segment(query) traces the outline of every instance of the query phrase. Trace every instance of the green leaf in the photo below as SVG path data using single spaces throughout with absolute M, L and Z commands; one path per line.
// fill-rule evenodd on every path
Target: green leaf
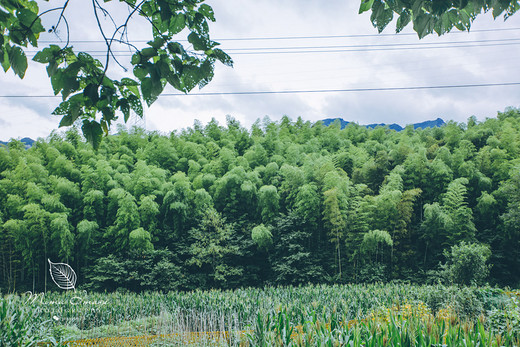
M 0 57 L 2 68 L 3 68 L 6 73 L 10 67 L 9 59 L 8 56 L 7 51 L 1 51 L 0 49 Z
M 93 58 L 90 54 L 83 52 L 79 52 L 77 56 L 78 57 L 78 61 L 84 66 L 88 66 L 102 67 L 102 65 L 100 66 L 100 64 L 98 60 Z
M 408 10 L 404 10 L 400 15 L 398 19 L 397 18 L 396 29 L 396 33 L 398 33 L 400 32 L 410 23 L 411 19 L 411 15 L 409 11 Z
M 412 11 L 414 22 L 415 20 L 415 18 L 420 15 L 425 13 L 423 9 L 423 6 L 425 1 L 423 0 L 417 0 L 412 3 Z
M 160 79 L 147 77 L 142 80 L 141 85 L 141 91 L 144 99 L 150 107 L 153 103 L 161 93 L 164 87 L 164 86 Z
M 145 49 L 141 50 L 141 54 L 145 59 L 145 60 L 149 59 L 149 58 L 157 55 L 157 49 L 156 49 L 152 47 L 147 47 L 149 48 L 143 48 Z M 135 54 L 134 55 L 135 57 Z
M 160 48 L 164 45 L 165 41 L 161 36 L 158 36 L 152 41 L 147 42 L 147 44 L 151 46 L 152 48 L 156 49 L 156 50 Z
M 116 89 L 114 82 L 114 81 L 106 76 L 104 76 L 102 83 L 102 92 L 104 88 L 105 89 L 110 89 L 112 90 L 111 93 Z
M 80 93 L 73 96 L 67 100 L 62 102 L 52 113 L 54 115 L 64 115 L 60 123 L 59 127 L 72 125 L 79 117 L 82 113 L 82 108 L 84 105 L 84 97 L 82 93 Z
M 165 76 L 165 77 L 168 83 L 172 86 L 177 90 L 182 91 L 184 91 L 181 85 L 178 75 L 174 74 L 175 73 L 171 73 Z
M 53 111 L 52 115 L 64 115 L 60 122 L 59 127 L 70 126 L 83 114 L 82 110 L 83 102 L 83 98 L 82 94 L 77 94 L 68 100 L 63 102 Z
M 359 10 L 359 14 L 360 14 L 369 10 L 372 8 L 372 4 L 374 3 L 374 0 L 363 0 L 360 6 Z
M 201 79 L 199 83 L 199 89 L 201 89 L 205 86 L 211 81 L 214 76 L 214 64 L 212 59 L 208 59 L 204 61 L 204 63 L 200 66 L 199 71 L 199 76 Z
M 53 89 L 55 95 L 57 95 L 63 88 L 63 84 L 64 82 L 62 77 L 63 75 L 62 70 L 60 70 L 58 69 L 51 77 L 51 85 Z
M 63 86 L 61 94 L 62 94 L 62 98 L 65 100 L 70 94 L 78 90 L 80 86 L 79 82 L 76 77 L 75 74 L 63 74 L 62 80 L 63 82 Z
M 59 127 L 69 126 L 73 125 L 74 121 L 79 117 L 74 118 L 72 115 L 68 114 L 61 119 L 61 120 L 59 124 Z
M 172 54 L 176 54 L 185 55 L 185 52 L 183 47 L 180 43 L 176 42 L 169 42 L 167 46 L 168 47 L 168 51 Z
M 136 66 L 133 70 L 134 76 L 136 76 L 139 80 L 143 80 L 148 74 L 148 71 L 144 68 L 141 66 Z
M 185 28 L 186 24 L 186 20 L 184 14 L 180 13 L 175 16 L 171 17 L 169 25 L 169 30 L 171 34 L 176 34 L 180 32 Z
M 84 96 L 92 101 L 92 103 L 96 103 L 97 102 L 99 98 L 98 91 L 98 85 L 93 83 L 92 83 L 90 84 L 89 84 L 84 88 L 83 93 Z
M 213 56 L 223 64 L 230 67 L 233 67 L 233 61 L 231 57 L 223 51 L 220 49 L 216 48 L 212 50 L 214 52 L 210 55 Z
M 458 3 L 457 8 L 462 9 L 464 8 L 468 5 L 469 1 L 470 0 L 459 0 Z
M 137 113 L 139 116 L 143 117 L 143 109 L 142 105 L 141 100 L 140 98 L 134 95 L 130 95 L 125 99 L 127 99 L 129 104 L 133 111 Z
M 444 13 L 449 10 L 452 6 L 452 0 L 437 0 L 431 2 L 431 13 L 438 16 L 442 15 Z
M 69 101 L 68 100 L 60 103 L 60 105 L 51 113 L 54 115 L 66 115 L 69 109 L 70 105 Z
M 424 37 L 433 31 L 433 19 L 431 15 L 426 14 L 422 14 L 418 16 L 417 16 L 413 22 L 414 26 L 414 30 L 416 31 L 419 36 L 419 38 L 423 38 Z
M 120 98 L 116 104 L 116 108 L 117 107 L 120 109 L 124 116 L 124 119 L 125 123 L 127 122 L 130 116 L 130 105 L 127 99 L 123 98 L 121 100 Z
M 128 86 L 126 87 L 128 91 L 134 95 L 138 98 L 140 98 L 139 84 L 138 85 L 132 86 Z
M 48 63 L 54 58 L 55 54 L 55 50 L 51 47 L 45 48 L 41 51 L 40 51 L 33 57 L 33 61 L 35 61 L 43 64 Z
M 83 134 L 87 141 L 93 145 L 94 149 L 98 149 L 102 139 L 103 131 L 100 124 L 96 121 L 83 120 L 83 124 L 82 129 Z
M 170 74 L 171 72 L 171 68 L 168 62 L 168 59 L 166 55 L 162 55 L 160 60 L 155 64 L 155 71 L 159 73 L 161 77 L 164 77 Z
M 109 125 L 110 125 L 111 121 L 115 119 L 115 110 L 110 107 L 106 107 L 102 109 L 101 108 L 102 115 L 103 113 L 102 121 L 101 125 L 103 126 L 103 121 L 105 121 L 108 123 L 107 128 L 107 130 Z M 108 130 L 105 132 L 108 136 Z
M 25 8 L 22 8 L 16 12 L 16 15 L 19 20 L 24 26 L 29 27 L 36 21 L 38 17 L 37 14 Z
M 200 13 L 210 20 L 214 22 L 215 20 L 214 12 L 211 6 L 210 6 L 206 4 L 202 4 L 199 8 L 199 13 Z
M 14 46 L 6 45 L 7 54 L 10 65 L 15 73 L 21 78 L 23 78 L 25 74 L 28 65 L 26 56 L 22 49 L 18 46 Z
M 507 3 L 502 4 L 501 1 L 494 1 L 494 4 L 492 14 L 494 19 L 495 19 L 503 13 L 509 6 L 510 1 L 505 2 Z
M 205 51 L 211 48 L 210 44 L 208 39 L 200 36 L 197 33 L 193 32 L 188 36 L 188 41 L 192 44 L 194 49 L 196 50 L 200 50 Z
M 138 86 L 139 84 L 138 82 L 130 78 L 122 78 L 121 80 L 121 84 L 125 86 Z
M 59 63 L 55 60 L 51 60 L 53 61 L 50 61 L 46 69 L 48 76 L 51 77 L 51 83 L 52 81 L 52 77 L 57 73 L 60 71 L 59 68 Z
M 181 78 L 183 89 L 186 93 L 192 90 L 201 80 L 199 69 L 198 67 L 194 66 L 185 66 Z
M 182 74 L 182 72 L 184 68 L 183 62 L 180 58 L 176 56 L 175 58 L 171 60 L 172 66 L 177 74 Z
M 393 12 L 390 8 L 386 7 L 384 3 L 380 0 L 374 2 L 372 8 L 372 12 L 371 19 L 373 26 L 377 28 L 380 34 L 386 26 L 390 23 L 393 18 Z
M 0 22 L 7 22 L 9 19 L 11 15 L 10 14 L 10 13 L 5 12 L 0 9 Z
M 437 21 L 434 28 L 435 31 L 439 36 L 444 34 L 450 31 L 454 24 L 450 21 L 449 13 L 443 13 Z
M 140 52 L 137 52 L 133 54 L 131 58 L 131 64 L 136 65 L 141 63 L 141 56 Z
M 108 135 L 108 125 L 106 121 L 105 120 L 101 120 L 101 126 L 105 134 L 105 136 Z

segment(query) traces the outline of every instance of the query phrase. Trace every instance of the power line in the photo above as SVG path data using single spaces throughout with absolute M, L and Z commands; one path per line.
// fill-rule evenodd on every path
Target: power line
M 343 45 L 321 46 L 309 46 L 277 47 L 264 47 L 242 48 L 226 48 L 226 51 L 233 51 L 256 50 L 276 50 L 299 49 L 301 50 L 306 49 L 326 49 L 349 48 L 381 47 L 409 46 L 431 46 L 454 44 L 484 43 L 490 43 L 520 41 L 520 38 L 509 38 L 505 39 L 479 40 L 456 41 L 438 42 L 427 42 L 405 43 L 377 44 L 353 45 Z
M 435 42 L 396 43 L 386 44 L 345 45 L 312 46 L 273 47 L 263 47 L 241 48 L 225 48 L 226 52 L 241 51 L 251 51 L 274 50 L 304 50 L 327 49 L 363 48 L 380 47 L 384 48 L 389 47 L 406 47 L 410 46 L 414 47 L 417 46 L 421 47 L 457 44 L 468 44 L 489 43 L 512 42 L 516 42 L 520 41 L 520 38 L 508 38 L 504 39 L 473 40 L 459 41 Z M 106 50 L 85 50 L 86 52 L 97 53 L 106 53 Z M 112 50 L 113 53 L 129 53 L 128 50 L 123 51 L 119 50 Z M 25 51 L 25 53 L 37 53 L 37 51 Z
M 516 45 L 520 44 L 520 42 L 511 42 L 509 43 L 493 43 L 476 45 L 472 44 L 455 45 L 437 46 L 418 46 L 375 48 L 369 48 L 371 47 L 363 48 L 344 49 L 324 50 L 305 50 L 283 51 L 269 51 L 247 52 L 232 52 L 232 55 L 258 55 L 281 54 L 295 54 L 318 53 L 330 53 L 353 52 L 383 51 L 415 50 L 441 49 L 464 48 L 477 48 L 499 46 L 509 46 Z
M 257 37 L 235 38 L 215 38 L 216 41 L 249 41 L 272 40 L 288 40 L 311 39 L 335 39 L 340 38 L 385 37 L 412 36 L 417 36 L 417 33 L 401 33 L 397 34 L 361 34 L 339 35 L 306 36 L 294 36 L 272 37 Z M 466 34 L 482 32 L 494 32 L 513 31 L 520 30 L 520 28 L 502 28 L 500 29 L 485 29 L 466 31 L 451 31 L 446 34 Z M 71 40 L 70 43 L 105 43 L 105 40 Z M 54 41 L 38 41 L 41 43 L 60 43 L 65 41 L 52 40 Z M 147 42 L 151 40 L 132 40 L 128 42 Z M 179 42 L 187 42 L 187 40 L 175 40 Z
M 425 86 L 394 87 L 372 88 L 331 89 L 313 90 L 297 90 L 275 91 L 254 91 L 232 92 L 218 92 L 196 93 L 189 94 L 175 93 L 163 93 L 159 96 L 165 97 L 163 96 L 208 96 L 231 95 L 255 95 L 278 94 L 298 94 L 321 93 L 357 92 L 395 91 L 412 90 L 452 89 L 459 88 L 475 88 L 486 87 L 509 86 L 519 86 L 520 82 L 505 82 L 503 83 L 491 83 L 473 84 L 451 85 Z M 62 96 L 44 95 L 0 95 L 0 98 L 58 98 Z
M 503 86 L 513 86 L 520 85 L 520 82 L 507 82 L 505 83 L 495 83 L 475 84 L 453 85 L 427 86 L 394 87 L 378 88 L 362 88 L 340 89 L 310 90 L 273 91 L 256 91 L 234 92 L 213 92 L 193 94 L 167 93 L 161 94 L 165 96 L 205 96 L 228 95 L 254 95 L 277 94 L 297 94 L 320 93 L 354 92 L 363 92 L 386 91 L 415 90 L 440 89 L 463 88 L 488 87 Z
M 472 44 L 451 45 L 439 46 L 414 46 L 392 47 L 378 47 L 372 48 L 368 46 L 365 48 L 330 49 L 300 50 L 274 51 L 229 52 L 232 56 L 241 55 L 254 55 L 293 54 L 326 53 L 362 52 L 383 51 L 415 50 L 445 49 L 462 48 L 478 48 L 502 46 L 511 46 L 520 44 L 520 42 L 507 42 L 503 43 L 494 43 Z M 113 56 L 118 57 L 131 57 L 134 53 L 122 51 L 115 51 Z M 94 57 L 106 57 L 106 51 L 89 51 L 92 52 L 105 52 L 104 54 L 96 53 L 90 55 Z M 26 52 L 32 57 L 37 53 L 34 52 Z

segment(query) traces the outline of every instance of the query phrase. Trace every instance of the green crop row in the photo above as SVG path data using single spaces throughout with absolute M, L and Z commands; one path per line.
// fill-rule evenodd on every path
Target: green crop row
M 228 338 L 220 342 L 226 345 L 297 345 L 306 346 L 365 345 L 395 345 L 396 338 L 407 342 L 401 345 L 444 345 L 453 339 L 462 339 L 486 346 L 503 345 L 519 345 L 520 323 L 520 311 L 516 294 L 495 288 L 428 286 L 419 286 L 404 284 L 375 284 L 371 285 L 350 285 L 287 287 L 225 291 L 203 291 L 159 293 L 113 293 L 57 292 L 35 295 L 8 295 L 0 298 L 0 346 L 28 346 L 41 341 L 57 344 L 61 341 L 123 336 L 144 336 L 199 332 L 227 332 Z

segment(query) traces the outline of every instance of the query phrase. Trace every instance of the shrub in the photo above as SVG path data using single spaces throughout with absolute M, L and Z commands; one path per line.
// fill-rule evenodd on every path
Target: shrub
M 491 254 L 489 247 L 485 245 L 476 243 L 470 243 L 468 244 L 463 241 L 458 245 L 452 246 L 450 253 L 445 252 L 445 255 L 447 262 L 441 265 L 441 273 L 443 278 L 450 284 L 469 285 L 482 285 L 489 274 L 489 270 L 490 266 L 486 264 Z

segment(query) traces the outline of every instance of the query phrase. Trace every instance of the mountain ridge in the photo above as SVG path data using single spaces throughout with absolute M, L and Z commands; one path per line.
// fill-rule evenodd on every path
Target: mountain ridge
M 433 120 L 429 120 L 417 123 L 413 123 L 414 129 L 420 128 L 439 127 L 446 124 L 443 119 L 439 118 Z M 372 129 L 378 126 L 387 127 L 392 130 L 401 131 L 405 129 L 405 128 L 395 123 L 390 124 L 382 123 L 374 123 L 366 125 L 359 125 Z M 338 117 L 339 118 L 327 118 L 320 121 L 326 126 L 328 126 L 334 122 L 334 121 L 339 120 L 341 125 L 341 129 L 344 129 L 350 122 Z
M 19 141 L 25 144 L 26 148 L 28 148 L 32 146 L 35 141 L 35 140 L 32 139 L 28 137 L 25 137 L 19 140 Z M 8 141 L 0 141 L 0 145 L 3 145 L 7 146 L 10 140 Z

